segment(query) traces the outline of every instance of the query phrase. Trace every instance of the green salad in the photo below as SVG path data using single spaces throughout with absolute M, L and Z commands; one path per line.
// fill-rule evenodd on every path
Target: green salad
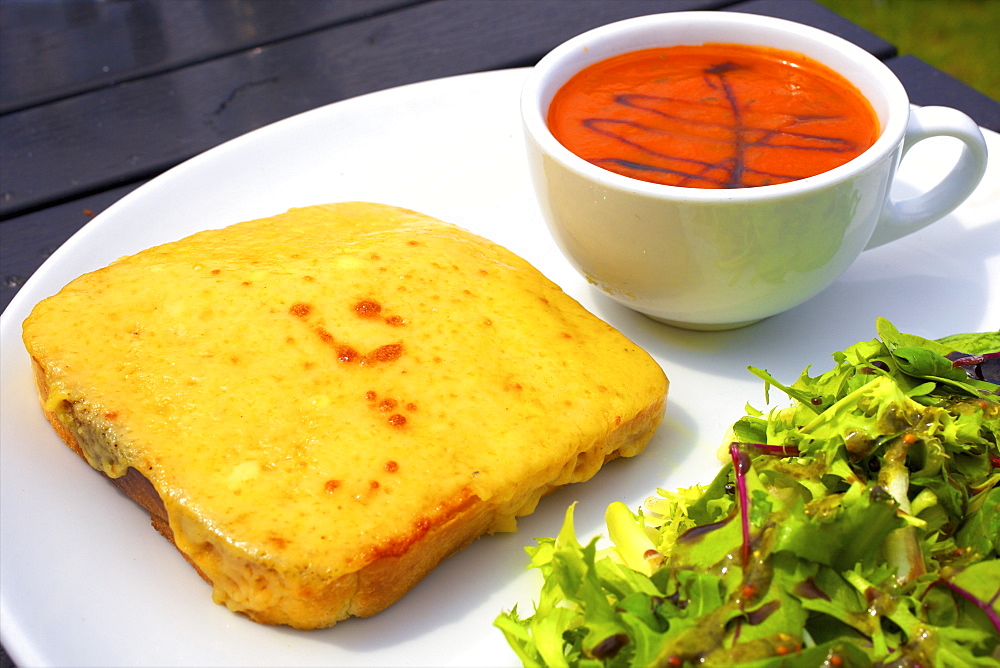
M 533 615 L 522 617 L 516 607 L 500 615 L 495 622 L 525 666 L 1000 666 L 1000 332 L 957 335 L 934 341 L 901 332 L 883 318 L 877 324 L 878 338 L 834 353 L 835 367 L 813 378 L 808 368 L 788 386 L 761 369 L 749 369 L 765 383 L 765 402 L 775 387 L 792 399 L 792 405 L 765 413 L 750 406 L 725 438 L 725 463 L 710 484 L 674 491 L 660 490 L 637 513 L 618 502 L 607 508 L 608 548 L 576 540 L 571 506 L 559 535 L 528 548 L 532 566 L 545 578 Z

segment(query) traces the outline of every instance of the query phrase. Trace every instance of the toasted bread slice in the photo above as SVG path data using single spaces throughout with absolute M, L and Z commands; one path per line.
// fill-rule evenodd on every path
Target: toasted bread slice
M 637 455 L 646 445 L 663 414 L 668 381 L 652 357 L 575 302 L 521 258 L 479 236 L 411 211 L 366 202 L 293 209 L 285 214 L 201 233 L 130 256 L 75 280 L 56 295 L 40 303 L 24 323 L 24 341 L 32 358 L 44 412 L 65 442 L 149 511 L 155 525 L 214 587 L 214 600 L 259 622 L 307 629 L 330 626 L 343 618 L 376 614 L 398 599 L 442 560 L 484 533 L 514 530 L 516 517 L 532 512 L 541 496 L 557 487 L 590 478 L 611 458 Z

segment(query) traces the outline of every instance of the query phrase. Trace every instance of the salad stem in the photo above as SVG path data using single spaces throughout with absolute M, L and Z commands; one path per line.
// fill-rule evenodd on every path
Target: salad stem
M 738 493 L 742 528 L 742 561 L 745 569 L 749 564 L 751 551 L 751 543 L 749 513 L 749 496 L 746 479 L 747 472 L 751 464 L 749 457 L 740 447 L 739 442 L 732 442 L 730 446 L 730 454 L 733 461 Z
M 952 366 L 957 368 L 957 367 L 977 365 L 991 359 L 1000 359 L 1000 352 L 993 352 L 991 353 L 986 353 L 961 357 L 952 361 Z
M 994 608 L 991 601 L 984 601 L 948 579 L 940 578 L 935 584 L 943 585 L 954 593 L 968 601 L 980 609 L 984 612 L 999 635 L 1000 633 L 1000 616 Z

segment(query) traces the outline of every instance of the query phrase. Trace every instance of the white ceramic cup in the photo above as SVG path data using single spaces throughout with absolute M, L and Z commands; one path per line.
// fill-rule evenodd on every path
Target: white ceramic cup
M 522 90 L 521 107 L 530 171 L 543 215 L 562 252 L 585 278 L 618 302 L 660 321 L 691 329 L 726 329 L 746 325 L 794 307 L 828 287 L 864 250 L 916 231 L 950 212 L 973 192 L 986 170 L 987 148 L 979 127 L 963 113 L 944 107 L 911 108 L 902 84 L 883 63 L 857 46 L 824 31 L 781 19 L 732 12 L 680 12 L 634 18 L 600 27 L 565 42 L 543 58 L 530 73 Z M 607 171 L 578 157 L 556 140 L 546 125 L 547 110 L 556 91 L 582 68 L 615 55 L 647 48 L 708 42 L 762 45 L 803 54 L 834 69 L 854 84 L 872 104 L 881 126 L 880 136 L 869 150 L 844 165 L 818 175 L 783 184 L 725 190 L 676 187 L 645 182 Z M 890 198 L 890 188 L 902 155 L 917 142 L 935 136 L 950 136 L 964 144 L 959 160 L 943 180 L 927 192 L 899 201 Z

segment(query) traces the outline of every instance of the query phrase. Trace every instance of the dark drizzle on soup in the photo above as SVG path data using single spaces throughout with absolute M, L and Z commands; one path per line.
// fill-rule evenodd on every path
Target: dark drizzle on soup
M 727 44 L 657 48 L 627 53 L 595 64 L 579 72 L 558 91 L 548 111 L 548 123 L 555 137 L 574 153 L 594 164 L 622 175 L 665 185 L 707 188 L 739 188 L 783 183 L 815 175 L 844 164 L 872 146 L 880 129 L 870 104 L 852 84 L 828 68 L 802 55 L 761 47 Z

